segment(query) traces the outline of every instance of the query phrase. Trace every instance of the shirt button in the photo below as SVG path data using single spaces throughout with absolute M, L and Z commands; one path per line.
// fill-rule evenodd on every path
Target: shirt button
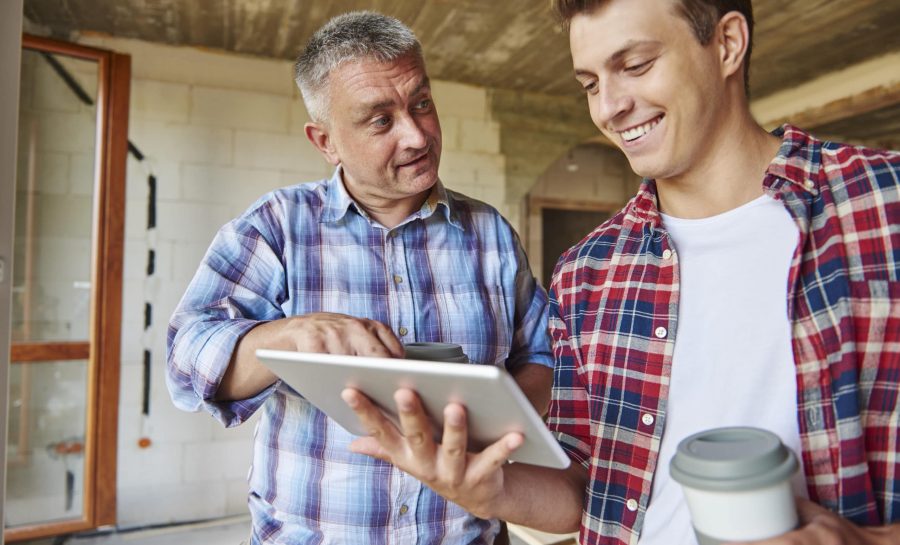
M 655 336 L 658 338 L 665 338 L 667 335 L 667 329 L 664 327 L 657 327 L 655 330 Z
M 662 255 L 662 256 L 664 260 L 668 260 L 672 257 L 673 253 L 670 249 L 665 249 Z
M 408 332 L 407 328 L 403 327 L 400 327 L 398 331 L 401 336 L 405 336 Z
M 400 507 L 399 512 L 401 515 L 405 515 L 408 511 L 408 506 L 404 504 Z
M 628 510 L 633 512 L 637 510 L 638 508 L 638 502 L 634 499 L 628 499 L 626 503 L 626 506 Z
M 655 419 L 654 419 L 653 415 L 649 414 L 650 413 L 646 413 L 644 414 L 643 414 L 641 419 L 643 423 L 644 424 L 648 426 L 652 425 L 653 424 Z
M 806 180 L 804 183 L 805 188 L 808 190 L 812 190 L 815 186 L 815 182 L 811 180 Z
M 403 281 L 401 276 L 397 275 L 394 275 L 393 279 L 395 283 L 399 284 Z

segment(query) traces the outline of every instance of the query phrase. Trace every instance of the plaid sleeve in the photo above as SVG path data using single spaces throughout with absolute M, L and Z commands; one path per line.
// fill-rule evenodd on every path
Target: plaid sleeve
M 528 363 L 541 365 L 552 368 L 554 364 L 550 349 L 547 316 L 548 301 L 546 292 L 534 277 L 518 237 L 513 233 L 517 267 L 515 279 L 515 290 L 516 298 L 514 316 L 514 330 L 510 355 L 505 366 L 509 369 Z
M 569 333 L 565 322 L 561 317 L 560 308 L 555 285 L 551 287 L 549 306 L 549 326 L 555 362 L 554 381 L 547 422 L 548 427 L 556 436 L 559 443 L 572 459 L 588 468 L 591 452 L 590 415 L 587 391 L 582 383 L 577 370 L 577 360 L 570 342 Z
M 285 274 L 278 252 L 249 221 L 238 219 L 223 227 L 214 240 L 170 321 L 167 342 L 167 385 L 174 404 L 182 410 L 193 411 L 206 410 L 226 426 L 235 426 L 249 418 L 263 403 L 273 388 L 267 389 L 250 399 L 230 402 L 215 401 L 214 397 L 240 338 L 259 323 L 285 317 L 279 304 L 286 297 Z

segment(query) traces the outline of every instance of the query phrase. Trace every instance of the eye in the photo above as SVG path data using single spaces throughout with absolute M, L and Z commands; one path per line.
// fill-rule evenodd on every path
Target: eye
M 421 100 L 416 104 L 416 109 L 421 110 L 425 110 L 429 109 L 432 105 L 432 100 L 430 99 L 426 98 Z
M 376 118 L 372 122 L 372 126 L 379 128 L 383 128 L 389 126 L 391 121 L 390 117 L 386 116 L 381 116 Z
M 596 80 L 585 81 L 581 82 L 582 87 L 584 92 L 588 94 L 595 94 L 597 91 L 597 84 Z
M 649 60 L 647 61 L 638 63 L 627 66 L 624 69 L 624 71 L 632 75 L 639 75 L 645 72 L 649 69 L 653 62 L 653 60 Z

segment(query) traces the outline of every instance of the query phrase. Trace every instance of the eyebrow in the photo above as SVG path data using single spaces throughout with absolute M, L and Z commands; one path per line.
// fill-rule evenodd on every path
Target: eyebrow
M 613 65 L 621 62 L 625 56 L 626 56 L 635 49 L 645 47 L 654 46 L 658 46 L 662 44 L 662 42 L 655 40 L 629 40 L 625 45 L 616 51 L 606 60 L 604 64 L 609 65 Z M 575 76 L 593 75 L 592 71 L 577 69 L 575 69 Z
M 394 105 L 394 101 L 389 99 L 384 101 L 367 104 L 362 104 L 358 109 L 359 112 L 368 114 L 370 112 L 387 108 Z M 418 84 L 409 96 L 414 97 L 421 93 L 425 89 L 430 87 L 430 79 L 426 75 Z

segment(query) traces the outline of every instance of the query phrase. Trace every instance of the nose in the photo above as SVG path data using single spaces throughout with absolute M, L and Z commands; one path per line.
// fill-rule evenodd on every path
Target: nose
M 415 116 L 407 115 L 397 121 L 397 129 L 400 133 L 400 145 L 402 149 L 422 149 L 427 146 L 428 140 L 426 133 Z
M 591 102 L 592 116 L 596 126 L 602 129 L 607 127 L 619 117 L 631 110 L 634 105 L 634 100 L 626 86 L 615 77 L 598 80 L 598 91 Z

